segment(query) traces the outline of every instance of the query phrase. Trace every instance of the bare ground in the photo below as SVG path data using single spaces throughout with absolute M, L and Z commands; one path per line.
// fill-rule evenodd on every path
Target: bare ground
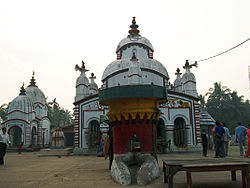
M 32 187 L 44 187 L 48 188 L 51 187 L 62 188 L 66 187 L 97 188 L 114 188 L 125 187 L 118 184 L 111 179 L 110 172 L 108 169 L 108 161 L 101 157 L 89 156 L 79 156 L 57 157 L 38 157 L 36 152 L 25 152 L 21 154 L 13 153 L 7 153 L 5 159 L 5 165 L 0 167 L 0 188 Z M 237 170 L 237 181 L 235 182 L 231 181 L 231 174 L 228 170 L 224 172 L 212 172 L 192 173 L 193 188 L 242 188 L 241 173 Z M 202 158 L 201 153 L 182 153 L 176 154 L 168 154 L 158 155 L 158 159 L 161 173 L 159 178 L 149 185 L 144 186 L 150 188 L 160 188 L 167 187 L 167 184 L 163 184 L 162 159 L 194 159 Z M 178 172 L 174 178 L 174 188 L 186 188 L 186 177 L 184 172 Z M 239 147 L 231 147 L 229 157 L 238 158 L 245 160 L 250 161 L 250 158 L 239 157 Z M 211 150 L 206 158 L 212 158 L 214 154 Z M 132 185 L 131 188 L 138 188 L 143 186 Z

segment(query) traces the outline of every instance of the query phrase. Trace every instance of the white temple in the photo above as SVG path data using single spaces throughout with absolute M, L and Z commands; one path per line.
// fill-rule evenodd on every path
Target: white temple
M 126 85 L 147 85 L 152 84 L 165 87 L 167 91 L 168 102 L 160 105 L 161 114 L 157 126 L 157 137 L 163 138 L 166 142 L 171 143 L 171 150 L 181 151 L 194 150 L 199 148 L 200 139 L 200 131 L 198 94 L 196 88 L 196 80 L 194 75 L 190 69 L 197 64 L 190 64 L 187 60 L 184 66 L 184 75 L 177 68 L 176 77 L 172 86 L 169 82 L 169 76 L 165 67 L 168 63 L 164 61 L 164 65 L 153 58 L 154 49 L 149 40 L 139 34 L 138 26 L 134 19 L 131 26 L 136 26 L 136 30 L 131 29 L 129 32 L 138 32 L 135 34 L 130 34 L 119 43 L 116 50 L 117 59 L 109 64 L 104 71 L 102 77 L 103 84 L 100 89 Z M 105 106 L 99 104 L 98 88 L 94 81 L 93 75 L 90 77 L 91 81 L 87 78 L 85 65 L 84 62 L 80 68 L 77 64 L 75 68 L 81 72 L 76 82 L 76 93 L 74 105 L 75 124 L 74 128 L 75 136 L 75 152 L 82 153 L 88 153 L 92 151 L 96 151 L 97 146 L 96 141 L 100 131 L 105 132 L 105 125 L 99 123 L 100 115 L 108 113 L 109 109 Z
M 24 90 L 24 84 L 21 88 L 20 93 L 17 97 L 13 99 L 8 108 L 7 120 L 1 124 L 6 127 L 11 141 L 11 147 L 17 147 L 23 141 L 23 147 L 45 147 L 49 145 L 50 137 L 50 121 L 46 114 L 48 110 L 46 104 L 46 99 L 44 93 L 40 90 L 36 84 L 34 77 L 34 72 L 31 80 L 30 85 Z

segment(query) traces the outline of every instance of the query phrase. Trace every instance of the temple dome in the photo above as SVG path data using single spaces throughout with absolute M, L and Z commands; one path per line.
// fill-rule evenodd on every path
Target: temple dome
M 77 78 L 76 83 L 76 87 L 78 87 L 80 85 L 84 85 L 88 86 L 89 84 L 89 80 L 86 76 L 85 74 L 82 74 Z
M 182 83 L 184 83 L 188 81 L 191 81 L 196 82 L 196 80 L 194 74 L 190 72 L 187 72 L 183 74 L 182 79 L 181 78 Z
M 32 99 L 28 96 L 27 96 L 23 87 L 24 86 L 22 86 L 20 94 L 15 98 L 13 99 L 8 108 L 8 113 L 10 113 L 14 111 L 20 111 L 25 113 L 29 113 L 34 111 L 33 107 L 33 103 Z
M 34 104 L 37 103 L 41 103 L 39 104 L 45 105 L 46 103 L 46 99 L 44 93 L 37 87 L 35 81 L 34 76 L 33 74 L 31 81 L 30 80 L 30 84 L 26 89 L 26 94 L 30 97 L 32 98 Z
M 139 67 L 142 69 L 147 69 L 158 73 L 164 76 L 165 77 L 169 78 L 168 72 L 167 71 L 165 67 L 158 61 L 154 59 L 138 59 Z M 119 60 L 116 60 L 110 63 L 106 68 L 103 73 L 102 77 L 102 81 L 104 80 L 111 75 L 112 75 L 115 73 L 120 71 L 129 69 L 130 64 L 131 60 L 123 59 Z
M 117 52 L 123 48 L 124 47 L 130 44 L 137 44 L 135 43 L 140 44 L 146 46 L 152 50 L 153 51 L 154 51 L 153 47 L 149 40 L 147 38 L 143 37 L 136 35 L 138 36 L 130 36 L 129 34 L 129 36 L 120 41 L 117 47 L 116 52 Z

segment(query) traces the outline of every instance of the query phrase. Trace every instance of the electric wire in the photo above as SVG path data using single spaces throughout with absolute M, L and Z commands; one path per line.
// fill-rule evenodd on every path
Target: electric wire
M 192 61 L 194 62 L 198 62 L 196 63 L 203 61 L 204 61 L 217 57 L 226 53 L 240 46 L 250 40 L 250 38 L 249 38 L 244 41 L 231 48 L 224 51 L 220 53 L 213 56 L 211 56 L 207 58 L 196 61 Z

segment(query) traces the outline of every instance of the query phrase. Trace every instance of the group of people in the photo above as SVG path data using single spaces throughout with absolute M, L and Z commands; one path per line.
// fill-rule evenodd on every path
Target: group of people
M 228 155 L 229 144 L 232 139 L 229 129 L 226 127 L 225 123 L 220 122 L 216 121 L 215 124 L 214 128 L 212 130 L 214 147 L 215 151 L 215 154 L 214 158 L 225 157 Z M 235 130 L 235 141 L 239 144 L 240 150 L 240 155 L 242 156 L 249 157 L 250 155 L 250 124 L 248 125 L 248 129 L 239 122 L 238 125 Z M 205 129 L 203 129 L 201 135 L 201 140 L 203 151 L 203 156 L 207 157 L 207 153 L 208 141 Z M 246 151 L 245 148 L 246 139 L 247 135 L 248 135 L 248 139 L 247 146 Z

